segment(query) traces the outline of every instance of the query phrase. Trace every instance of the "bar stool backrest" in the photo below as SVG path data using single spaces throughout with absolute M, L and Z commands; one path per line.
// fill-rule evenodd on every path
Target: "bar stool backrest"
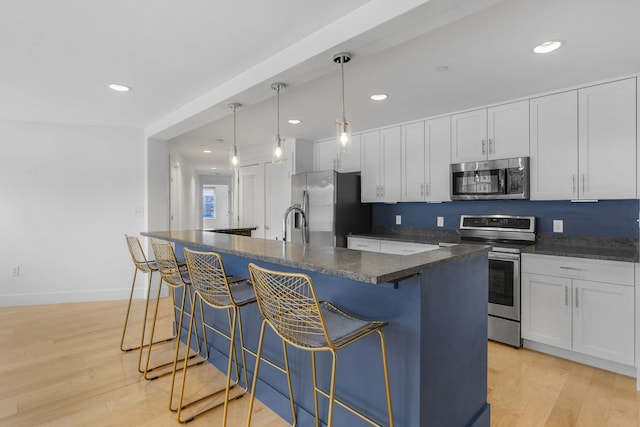
M 261 314 L 279 335 L 293 345 L 308 349 L 314 349 L 333 348 L 324 321 L 311 279 L 306 274 L 280 272 L 264 269 L 250 262 L 249 269 L 259 307 Z
M 170 286 L 175 287 L 180 287 L 186 285 L 183 274 L 186 274 L 180 268 L 174 252 L 173 247 L 170 243 L 162 242 L 151 240 L 152 247 L 158 268 L 164 281 Z
M 185 249 L 184 253 L 186 260 L 191 282 L 195 289 L 207 303 L 215 307 L 224 308 L 232 307 L 236 306 L 229 285 L 222 260 L 219 254 L 212 252 L 201 252 Z
M 125 236 L 130 254 L 132 258 L 133 262 L 138 269 L 146 273 L 151 271 L 147 260 L 138 238 L 134 236 L 130 236 L 125 234 Z

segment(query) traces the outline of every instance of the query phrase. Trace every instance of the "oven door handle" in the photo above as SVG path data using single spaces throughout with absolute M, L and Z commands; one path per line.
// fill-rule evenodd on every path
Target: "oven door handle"
M 493 260 L 514 261 L 519 261 L 520 259 L 520 255 L 518 254 L 498 253 L 496 252 L 489 252 L 488 255 L 488 259 Z

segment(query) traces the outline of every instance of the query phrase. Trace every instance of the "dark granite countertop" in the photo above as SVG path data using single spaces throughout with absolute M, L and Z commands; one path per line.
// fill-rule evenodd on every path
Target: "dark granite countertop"
M 521 253 L 532 253 L 536 254 L 596 259 L 629 262 L 639 262 L 638 243 L 638 239 L 591 236 L 578 236 L 546 234 L 538 234 L 535 245 L 523 249 Z
M 201 230 L 186 230 L 182 231 L 164 231 L 142 232 L 143 236 L 175 242 L 194 248 L 201 248 L 238 256 L 349 279 L 372 284 L 394 282 L 413 275 L 425 269 L 433 268 L 442 264 L 479 255 L 488 251 L 490 246 L 463 244 L 411 255 L 393 255 L 322 246 L 305 245 L 294 242 L 286 242 L 226 234 L 205 232 Z

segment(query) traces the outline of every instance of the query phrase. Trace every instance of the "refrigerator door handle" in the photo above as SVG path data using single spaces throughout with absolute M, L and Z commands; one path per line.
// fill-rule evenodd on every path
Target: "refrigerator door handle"
M 303 190 L 302 206 L 301 207 L 305 215 L 308 215 L 309 193 L 305 190 Z

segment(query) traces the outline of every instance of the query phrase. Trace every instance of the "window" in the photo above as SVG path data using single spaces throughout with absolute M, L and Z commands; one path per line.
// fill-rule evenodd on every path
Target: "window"
M 216 190 L 215 186 L 209 186 L 205 185 L 203 188 L 203 219 L 216 219 L 216 211 L 215 207 L 216 203 Z

